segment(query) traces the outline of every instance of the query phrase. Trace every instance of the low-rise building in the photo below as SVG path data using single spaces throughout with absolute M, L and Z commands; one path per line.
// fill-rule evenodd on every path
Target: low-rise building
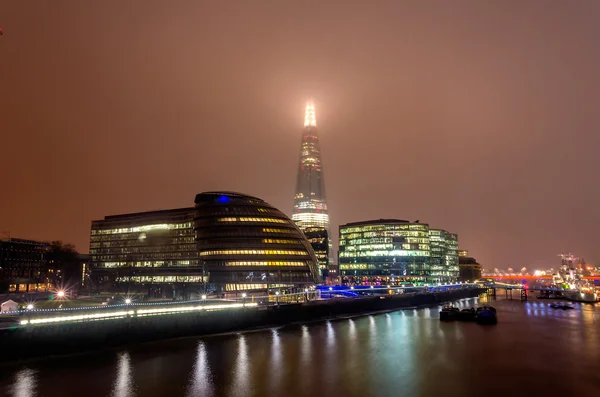
M 482 268 L 480 264 L 474 258 L 469 256 L 467 250 L 460 250 L 461 254 L 459 257 L 459 280 L 465 282 L 469 281 L 472 282 L 481 278 L 482 274 Z
M 14 238 L 0 239 L 0 292 L 15 292 L 19 293 L 32 292 L 42 292 L 53 288 L 53 275 L 48 273 L 48 269 L 46 255 L 50 248 L 50 244 L 46 242 Z

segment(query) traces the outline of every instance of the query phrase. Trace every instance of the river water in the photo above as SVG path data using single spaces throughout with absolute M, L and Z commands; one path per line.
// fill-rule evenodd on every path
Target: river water
M 0 395 L 19 397 L 174 396 L 379 396 L 465 396 L 478 395 L 519 396 L 600 395 L 600 306 L 576 304 L 574 310 L 549 309 L 547 301 L 522 302 L 500 298 L 492 303 L 497 309 L 499 321 L 497 326 L 480 326 L 473 323 L 439 322 L 438 307 L 407 310 L 236 334 L 165 341 L 119 349 L 0 367 Z M 483 303 L 474 298 L 455 302 L 458 307 L 469 307 Z

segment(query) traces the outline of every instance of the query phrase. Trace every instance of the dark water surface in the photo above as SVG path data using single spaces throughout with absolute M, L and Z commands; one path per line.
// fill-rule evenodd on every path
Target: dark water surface
M 500 299 L 492 303 L 498 309 L 499 321 L 497 326 L 480 326 L 473 323 L 440 323 L 437 308 L 409 310 L 252 332 L 203 338 L 166 341 L 123 349 L 33 362 L 24 365 L 0 367 L 0 395 L 20 397 L 173 396 L 436 396 L 500 395 L 505 396 L 600 396 L 600 306 L 576 305 L 576 309 L 567 311 L 550 309 L 547 301 L 518 302 Z M 477 298 L 457 302 L 457 306 L 468 307 L 478 304 Z

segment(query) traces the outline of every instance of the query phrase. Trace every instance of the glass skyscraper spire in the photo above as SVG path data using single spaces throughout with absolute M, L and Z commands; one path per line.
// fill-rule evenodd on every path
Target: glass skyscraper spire
M 296 191 L 294 199 L 294 208 L 292 218 L 300 228 L 306 233 L 322 230 L 326 231 L 330 238 L 329 229 L 330 225 L 326 197 L 320 146 L 314 104 L 309 101 L 306 107 L 304 126 L 302 135 L 300 161 L 298 168 Z M 321 270 L 328 269 L 331 276 L 337 276 L 333 266 L 331 251 L 331 239 L 328 238 L 326 258 L 320 264 Z

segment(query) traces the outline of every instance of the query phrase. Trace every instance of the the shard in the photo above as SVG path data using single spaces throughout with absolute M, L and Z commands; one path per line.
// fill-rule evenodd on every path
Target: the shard
M 312 245 L 319 260 L 320 268 L 324 276 L 333 279 L 337 277 L 337 272 L 334 267 L 331 249 L 330 227 L 320 146 L 314 104 L 310 101 L 306 106 L 304 126 L 302 135 L 300 159 L 298 167 L 296 191 L 292 218 L 300 228 L 308 235 L 315 235 L 324 236 L 325 241 L 317 241 Z M 324 245 L 327 247 L 326 252 L 321 252 Z

